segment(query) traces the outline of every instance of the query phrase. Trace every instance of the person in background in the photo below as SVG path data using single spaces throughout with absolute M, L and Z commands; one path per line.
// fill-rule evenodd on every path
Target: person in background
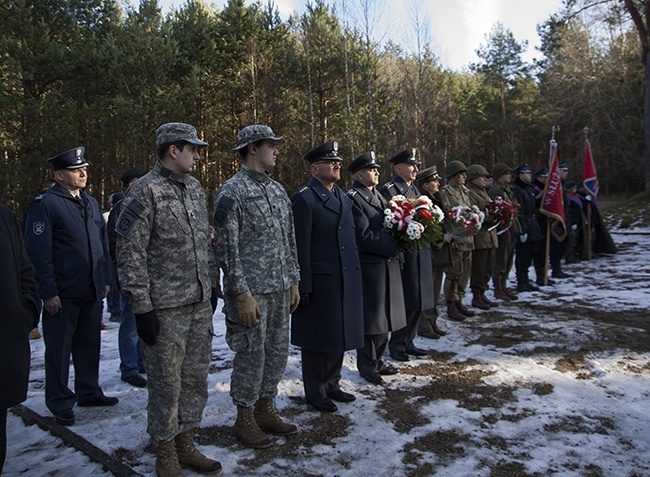
M 203 455 L 194 445 L 194 433 L 200 424 L 207 397 L 207 378 L 211 355 L 213 331 L 210 297 L 212 288 L 209 274 L 210 258 L 208 254 L 209 222 L 204 191 L 199 181 L 190 174 L 200 158 L 199 150 L 208 147 L 207 143 L 199 139 L 195 128 L 189 124 L 173 122 L 161 125 L 156 132 L 156 149 L 158 160 L 151 171 L 130 186 L 117 221 L 117 262 L 120 284 L 134 312 L 137 332 L 140 337 L 148 379 L 148 430 L 156 450 L 155 470 L 159 477 L 182 475 L 181 465 L 201 473 L 219 473 L 223 469 L 220 463 Z
M 344 402 L 354 401 L 357 397 L 340 389 L 340 382 L 344 351 L 362 348 L 364 343 L 361 267 L 357 250 L 352 199 L 336 184 L 340 179 L 341 159 L 338 155 L 338 142 L 330 141 L 315 147 L 305 155 L 304 160 L 312 176 L 307 185 L 291 196 L 293 210 L 300 276 L 299 288 L 300 296 L 299 307 L 292 313 L 291 330 L 291 343 L 301 348 L 303 381 L 307 403 L 321 412 L 335 412 L 339 409 L 333 401 Z
M 105 396 L 98 382 L 100 350 L 100 328 L 103 300 L 109 291 L 112 275 L 106 227 L 98 202 L 85 189 L 88 178 L 84 147 L 76 147 L 52 157 L 47 160 L 52 167 L 57 184 L 34 199 L 27 212 L 25 224 L 25 246 L 36 271 L 40 295 L 43 301 L 43 335 L 45 343 L 45 403 L 59 424 L 73 425 L 75 421 L 73 409 L 75 403 L 82 407 L 116 405 L 118 398 Z M 68 387 L 70 354 L 75 370 L 74 393 Z
M 248 125 L 237 134 L 237 146 L 230 152 L 238 154 L 242 162 L 240 171 L 222 185 L 216 193 L 213 219 L 215 228 L 216 252 L 224 274 L 224 312 L 226 319 L 226 341 L 235 354 L 231 379 L 230 394 L 237 409 L 237 417 L 232 433 L 247 446 L 260 449 L 270 447 L 273 443 L 263 431 L 278 435 L 289 435 L 297 433 L 297 427 L 280 419 L 275 407 L 274 400 L 278 392 L 278 386 L 286 367 L 289 349 L 289 316 L 299 303 L 298 283 L 299 275 L 293 217 L 290 200 L 281 184 L 271 179 L 270 174 L 275 167 L 279 153 L 278 147 L 285 142 L 284 138 L 276 137 L 271 128 L 264 125 Z
M 513 190 L 514 196 L 520 205 L 518 215 L 521 231 L 516 246 L 515 266 L 517 279 L 517 292 L 539 291 L 539 287 L 529 279 L 529 269 L 532 263 L 535 246 L 535 242 L 542 240 L 541 232 L 536 215 L 537 210 L 535 199 L 535 191 L 532 185 L 532 172 L 528 164 L 522 164 L 515 171 L 515 180 L 513 186 Z
M 399 371 L 395 367 L 385 364 L 382 359 L 388 344 L 388 332 L 406 327 L 406 318 L 399 257 L 399 246 L 388 233 L 383 231 L 384 210 L 388 207 L 388 202 L 376 189 L 379 179 L 380 166 L 376 161 L 374 151 L 368 151 L 356 159 L 346 168 L 352 175 L 354 181 L 348 194 L 354 202 L 353 213 L 355 221 L 356 240 L 361 264 L 363 292 L 364 334 L 365 345 L 357 350 L 357 365 L 360 375 L 369 382 L 380 385 L 384 382 L 382 376 L 395 374 Z
M 488 171 L 481 165 L 473 164 L 468 167 L 467 176 L 470 202 L 486 213 L 486 218 L 481 228 L 474 237 L 474 248 L 471 261 L 471 277 L 470 288 L 473 294 L 472 306 L 486 311 L 499 305 L 495 302 L 489 300 L 485 294 L 489 287 L 490 280 L 494 266 L 494 258 L 495 252 L 498 247 L 498 239 L 495 227 L 497 223 L 496 219 L 487 214 L 487 206 L 491 199 L 486 191 Z
M 117 271 L 117 239 L 116 224 L 123 205 L 123 200 L 130 186 L 137 180 L 145 175 L 146 171 L 138 167 L 133 167 L 124 172 L 120 179 L 123 185 L 124 193 L 118 193 L 122 196 L 113 205 L 107 223 L 107 229 L 109 237 L 109 248 L 114 271 L 113 289 L 118 294 L 115 302 L 120 306 L 113 311 L 119 318 L 120 325 L 118 335 L 118 346 L 120 358 L 120 363 L 119 367 L 122 381 L 136 387 L 145 387 L 148 381 L 140 374 L 145 371 L 142 353 L 136 329 L 135 317 L 128 297 L 122 292 Z M 112 196 L 115 198 L 117 193 Z
M 433 276 L 433 294 L 434 304 L 433 313 L 421 316 L 418 328 L 418 335 L 427 338 L 438 339 L 448 333 L 442 329 L 437 325 L 438 313 L 438 306 L 440 302 L 440 298 L 444 274 L 445 269 L 452 265 L 452 257 L 451 246 L 452 236 L 445 232 L 443 236 L 444 242 L 440 248 L 431 247 Z M 418 172 L 415 181 L 417 187 L 432 200 L 433 204 L 441 209 L 442 213 L 446 215 L 446 211 L 439 195 L 440 182 L 442 178 L 438 173 L 436 165 Z
M 0 360 L 3 364 L 0 368 L 0 475 L 3 468 L 6 456 L 7 442 L 7 409 L 24 401 L 27 396 L 30 366 L 30 347 L 28 337 L 31 330 L 36 329 L 41 309 L 41 303 L 34 268 L 28 258 L 24 245 L 21 227 L 16 215 L 8 208 L 0 203 L 0 261 L 1 265 L 0 282 L 0 329 Z
M 112 322 L 120 323 L 122 306 L 122 297 L 117 282 L 116 266 L 113 267 L 114 277 L 114 281 L 109 292 L 106 299 L 108 312 L 110 313 L 109 321 Z M 116 192 L 110 195 L 109 200 L 110 209 L 103 214 L 104 218 L 108 226 L 110 215 L 114 208 L 118 204 L 124 199 L 124 192 Z M 114 243 L 111 252 L 111 259 L 114 260 Z M 109 227 L 108 231 L 109 235 L 109 249 L 110 247 L 110 237 L 111 231 Z
M 415 346 L 414 341 L 421 317 L 426 314 L 430 318 L 434 313 L 435 303 L 431 291 L 433 287 L 433 277 L 431 251 L 431 247 L 420 247 L 418 254 L 408 253 L 403 253 L 404 261 L 402 271 L 402 281 L 407 321 L 407 326 L 392 332 L 389 344 L 390 356 L 397 361 L 404 362 L 410 360 L 409 355 L 418 357 L 428 355 L 426 351 Z M 394 177 L 381 188 L 380 193 L 388 200 L 397 195 L 402 195 L 408 198 L 417 198 L 422 194 L 414 183 L 420 162 L 416 159 L 416 148 L 409 148 L 397 154 L 390 159 L 394 172 Z
M 462 321 L 469 317 L 475 316 L 475 312 L 466 308 L 462 301 L 465 295 L 467 286 L 470 281 L 472 252 L 474 248 L 474 238 L 470 236 L 454 237 L 452 244 L 452 265 L 446 269 L 445 274 L 444 290 L 447 306 L 447 315 L 450 320 L 457 321 Z M 445 169 L 445 174 L 447 178 L 447 184 L 440 190 L 440 195 L 444 208 L 448 211 L 457 206 L 470 206 L 469 192 L 465 184 L 467 177 L 467 167 L 460 161 L 455 160 L 448 163 Z
M 494 288 L 494 297 L 507 301 L 513 301 L 518 299 L 517 295 L 508 289 L 507 284 L 507 280 L 513 265 L 514 258 L 516 237 L 521 233 L 521 228 L 516 213 L 512 218 L 509 225 L 498 233 L 498 238 L 499 244 L 496 252 L 492 276 Z M 494 185 L 490 189 L 488 193 L 491 199 L 502 198 L 516 208 L 517 204 L 511 187 L 512 175 L 512 168 L 508 165 L 504 163 L 497 163 L 494 167 L 492 172 L 495 179 Z

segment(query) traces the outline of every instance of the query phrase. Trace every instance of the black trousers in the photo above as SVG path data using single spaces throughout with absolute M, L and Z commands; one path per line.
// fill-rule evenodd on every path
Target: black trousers
M 1 476 L 6 457 L 7 443 L 6 426 L 7 428 L 7 409 L 0 409 L 0 474 Z
M 328 353 L 309 350 L 301 348 L 302 362 L 302 367 L 303 381 L 306 400 L 309 402 L 318 402 L 327 399 L 327 393 L 331 393 L 340 390 L 340 382 L 344 352 Z
M 388 333 L 365 335 L 364 338 L 364 347 L 357 350 L 357 364 L 359 372 L 361 376 L 368 376 L 379 372 L 382 367 L 381 364 L 381 359 L 388 345 Z
M 45 398 L 48 409 L 55 414 L 67 409 L 71 409 L 77 401 L 91 401 L 103 394 L 98 382 L 100 347 L 100 329 L 102 306 L 102 301 L 74 301 L 62 300 L 62 307 L 54 317 L 44 310 L 42 322 L 45 349 Z M 68 388 L 70 361 L 71 354 L 75 371 L 74 393 Z
M 529 281 L 528 270 L 532 262 L 535 244 L 535 242 L 528 242 L 524 243 L 517 243 L 516 247 L 515 266 L 517 281 L 519 283 L 524 283 Z
M 417 332 L 421 310 L 406 311 L 407 326 L 392 332 L 390 339 L 389 346 L 390 353 L 393 354 L 397 352 L 403 352 L 413 347 L 413 341 Z

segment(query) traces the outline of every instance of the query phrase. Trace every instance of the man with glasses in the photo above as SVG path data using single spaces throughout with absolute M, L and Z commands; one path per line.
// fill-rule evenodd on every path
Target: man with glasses
M 416 356 L 426 356 L 427 352 L 415 346 L 414 341 L 417 332 L 421 314 L 433 315 L 435 306 L 432 292 L 433 286 L 433 276 L 431 252 L 431 247 L 421 247 L 418 254 L 404 253 L 404 264 L 402 270 L 402 279 L 407 321 L 407 326 L 392 333 L 389 344 L 390 357 L 398 361 L 409 361 L 409 355 Z M 392 180 L 384 185 L 380 191 L 382 195 L 389 200 L 396 195 L 402 195 L 408 198 L 415 198 L 422 195 L 414 183 L 420 162 L 416 158 L 416 148 L 410 148 L 399 153 L 390 159 L 395 174 Z
M 319 411 L 334 412 L 338 409 L 333 401 L 348 402 L 355 400 L 355 396 L 342 391 L 339 384 L 345 350 L 363 348 L 364 340 L 361 273 L 359 257 L 356 245 L 354 216 L 352 212 L 353 202 L 336 183 L 340 178 L 342 160 L 338 155 L 338 142 L 330 141 L 313 149 L 303 157 L 312 177 L 308 184 L 291 197 L 293 207 L 300 274 L 300 303 L 297 310 L 292 314 L 291 344 L 301 347 L 303 380 L 307 403 Z

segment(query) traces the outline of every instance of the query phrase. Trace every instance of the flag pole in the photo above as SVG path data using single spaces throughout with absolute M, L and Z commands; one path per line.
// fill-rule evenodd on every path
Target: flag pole
M 588 260 L 592 260 L 592 244 L 591 235 L 592 231 L 591 216 L 591 204 L 587 204 L 587 240 Z M 585 126 L 583 130 L 585 138 L 585 148 L 589 147 L 588 142 L 589 127 Z
M 550 230 L 552 226 L 552 220 L 547 215 L 546 220 L 546 235 L 545 250 L 544 273 L 544 286 L 548 285 L 549 262 L 550 260 Z M 552 137 L 550 142 L 549 163 L 548 167 L 549 171 L 552 160 L 553 154 L 553 146 L 555 143 L 554 135 L 555 137 L 555 126 L 552 126 Z

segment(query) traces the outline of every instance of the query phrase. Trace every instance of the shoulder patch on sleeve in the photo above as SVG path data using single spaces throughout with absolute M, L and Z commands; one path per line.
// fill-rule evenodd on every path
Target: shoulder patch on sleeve
M 119 234 L 125 237 L 129 237 L 131 234 L 134 225 L 139 218 L 132 209 L 128 207 L 124 207 L 121 212 L 118 218 L 118 222 L 115 229 Z
M 226 196 L 221 196 L 217 198 L 217 200 L 214 215 L 214 222 L 218 224 L 222 223 L 226 219 L 229 214 L 234 208 L 235 201 L 233 198 Z
M 137 217 L 142 217 L 146 211 L 146 207 L 141 204 L 140 202 L 135 199 L 132 198 L 131 200 L 127 200 L 125 203 L 125 207 L 126 209 L 130 209 Z

